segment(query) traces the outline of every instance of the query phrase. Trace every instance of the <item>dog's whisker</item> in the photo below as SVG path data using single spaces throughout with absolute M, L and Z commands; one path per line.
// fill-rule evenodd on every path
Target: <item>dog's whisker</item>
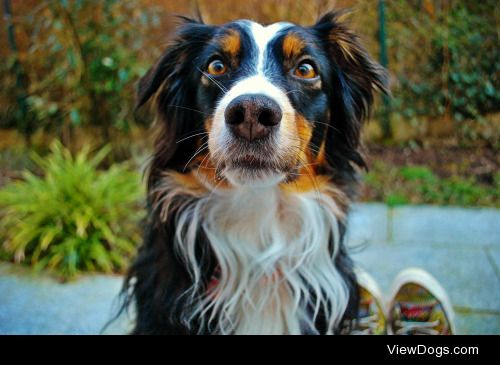
M 191 161 L 200 153 L 204 150 L 208 148 L 208 142 L 205 143 L 201 145 L 198 149 L 188 161 L 185 166 L 184 165 L 183 172 L 184 172 Z
M 175 142 L 178 143 L 179 143 L 194 137 L 202 135 L 207 135 L 210 133 L 206 132 L 200 132 L 202 133 L 197 133 L 181 139 Z
M 217 81 L 210 75 L 201 69 L 197 66 L 195 64 L 195 66 L 197 69 L 199 71 L 206 77 L 210 80 L 217 86 L 218 86 L 221 91 L 223 91 L 223 93 L 227 93 L 228 90 L 221 84 Z
M 312 122 L 315 124 L 318 124 L 326 126 L 328 128 L 330 128 L 336 131 L 338 131 L 340 130 L 331 124 L 323 122 L 317 121 L 316 120 Z
M 165 107 L 170 107 L 182 109 L 193 111 L 199 113 L 203 115 L 208 115 L 208 114 L 202 111 L 192 108 L 178 105 L 170 104 Z

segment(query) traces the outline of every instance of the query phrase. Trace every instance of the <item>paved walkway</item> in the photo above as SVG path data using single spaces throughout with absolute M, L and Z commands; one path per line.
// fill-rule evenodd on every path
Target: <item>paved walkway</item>
M 123 279 L 119 276 L 89 275 L 69 284 L 62 284 L 44 275 L 35 276 L 25 269 L 11 264 L 0 263 L 0 334 L 98 334 L 117 309 L 117 298 Z M 127 332 L 127 320 L 115 321 L 105 333 L 118 334 Z
M 349 240 L 354 259 L 362 267 L 373 275 L 385 293 L 389 292 L 392 280 L 399 271 L 410 266 L 416 266 L 427 270 L 436 277 L 448 293 L 456 313 L 457 333 L 462 334 L 500 334 L 500 210 L 490 209 L 467 209 L 424 206 L 418 207 L 405 207 L 390 209 L 381 204 L 357 205 L 353 211 Z
M 409 266 L 417 266 L 428 270 L 440 281 L 449 293 L 457 315 L 456 321 L 459 334 L 500 334 L 500 211 L 492 209 L 470 209 L 423 207 L 406 207 L 390 209 L 381 204 L 362 204 L 354 207 L 349 230 L 349 246 L 356 262 L 375 277 L 385 292 L 389 290 L 391 281 L 398 271 Z M 116 297 L 122 282 L 122 277 L 97 275 L 86 276 L 70 284 L 61 284 L 44 275 L 35 276 L 25 269 L 11 264 L 0 263 L 0 333 L 19 334 L 92 334 L 99 333 L 116 308 Z M 125 333 L 131 325 L 125 316 L 108 328 L 104 333 Z

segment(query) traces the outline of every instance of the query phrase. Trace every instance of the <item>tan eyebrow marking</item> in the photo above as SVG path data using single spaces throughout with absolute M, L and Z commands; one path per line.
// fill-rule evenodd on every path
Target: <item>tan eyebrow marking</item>
M 227 33 L 223 36 L 221 37 L 220 41 L 221 47 L 222 45 L 222 50 L 232 56 L 236 56 L 239 52 L 241 48 L 241 42 L 240 35 L 237 31 L 233 29 L 229 29 Z
M 282 47 L 284 56 L 288 58 L 294 57 L 295 56 L 299 56 L 303 49 L 305 45 L 304 41 L 296 34 L 292 32 L 289 32 L 285 37 L 283 41 L 283 45 Z

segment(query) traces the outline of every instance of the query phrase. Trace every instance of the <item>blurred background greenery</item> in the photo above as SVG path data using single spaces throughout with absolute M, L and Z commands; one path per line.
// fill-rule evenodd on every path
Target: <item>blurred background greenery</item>
M 392 99 L 379 101 L 363 136 L 371 169 L 365 176 L 361 201 L 384 201 L 391 205 L 418 203 L 500 207 L 500 89 L 499 85 L 500 67 L 500 3 L 496 0 L 384 0 L 384 21 L 380 18 L 381 0 L 121 0 L 2 0 L 4 16 L 0 23 L 0 191 L 2 257 L 18 261 L 24 260 L 40 267 L 52 267 L 69 278 L 80 270 L 121 271 L 139 239 L 138 222 L 142 213 L 143 191 L 140 182 L 140 168 L 150 151 L 149 118 L 133 114 L 135 84 L 159 55 L 175 26 L 174 14 L 194 15 L 198 9 L 206 22 L 218 24 L 240 18 L 249 18 L 264 23 L 286 20 L 305 25 L 313 24 L 318 15 L 334 8 L 351 8 L 350 24 L 360 35 L 372 55 L 380 60 L 386 58 L 391 77 Z

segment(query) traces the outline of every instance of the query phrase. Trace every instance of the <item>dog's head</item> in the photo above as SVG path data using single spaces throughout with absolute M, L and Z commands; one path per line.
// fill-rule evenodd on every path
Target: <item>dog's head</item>
M 182 171 L 194 168 L 209 171 L 235 185 L 265 185 L 283 183 L 294 180 L 304 172 L 331 175 L 353 170 L 354 165 L 362 166 L 364 162 L 358 150 L 361 124 L 369 111 L 375 89 L 385 91 L 386 75 L 382 67 L 371 59 L 354 34 L 341 22 L 339 13 L 327 13 L 313 27 L 303 27 L 287 23 L 277 23 L 265 26 L 246 20 L 240 20 L 220 26 L 211 26 L 185 18 L 175 38 L 153 68 L 144 76 L 139 85 L 139 107 L 153 97 L 163 131 L 158 138 L 150 179 L 154 182 L 155 176 L 168 169 Z

